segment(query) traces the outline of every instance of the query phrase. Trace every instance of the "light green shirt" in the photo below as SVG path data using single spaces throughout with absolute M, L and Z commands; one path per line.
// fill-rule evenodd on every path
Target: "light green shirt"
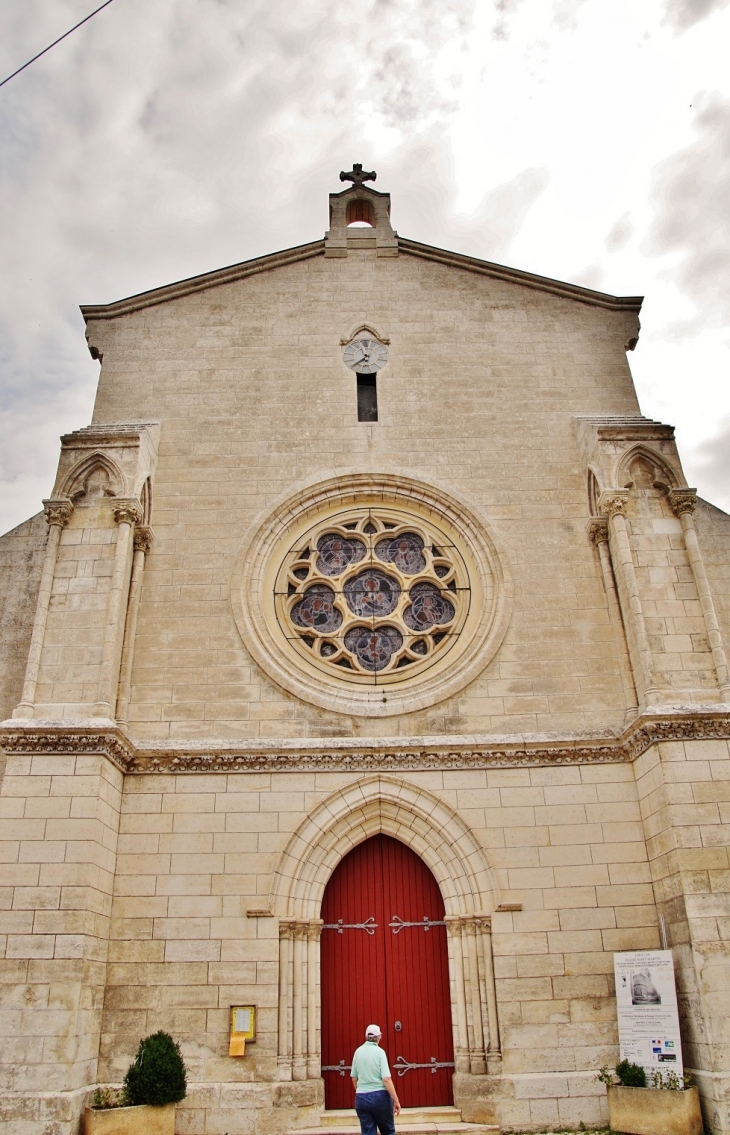
M 390 1078 L 391 1074 L 386 1055 L 374 1041 L 367 1041 L 357 1048 L 353 1057 L 351 1069 L 351 1078 L 357 1081 L 356 1094 L 384 1089 L 383 1078 Z

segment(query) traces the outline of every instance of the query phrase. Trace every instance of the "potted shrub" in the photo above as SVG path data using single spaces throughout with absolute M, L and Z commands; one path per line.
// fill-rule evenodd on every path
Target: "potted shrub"
M 92 1106 L 84 1108 L 85 1135 L 174 1135 L 175 1123 L 175 1104 L 186 1097 L 186 1070 L 178 1044 L 166 1033 L 161 1031 L 141 1040 L 135 1059 L 127 1071 L 122 1089 L 97 1089 Z
M 601 1069 L 596 1078 L 607 1085 L 610 1128 L 631 1135 L 703 1135 L 703 1123 L 700 1109 L 698 1089 L 691 1085 L 689 1076 L 680 1077 L 673 1071 L 653 1071 L 649 1087 L 644 1069 L 639 1065 L 623 1060 L 617 1065 L 613 1074 L 606 1065 Z

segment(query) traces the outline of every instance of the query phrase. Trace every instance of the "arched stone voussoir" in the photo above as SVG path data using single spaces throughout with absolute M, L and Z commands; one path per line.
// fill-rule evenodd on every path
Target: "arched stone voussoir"
M 409 846 L 429 866 L 441 889 L 447 915 L 460 915 L 491 912 L 499 902 L 497 878 L 484 849 L 472 831 L 451 807 L 428 790 L 392 775 L 374 774 L 339 789 L 319 803 L 291 837 L 279 861 L 272 883 L 271 910 L 280 917 L 311 919 L 318 918 L 325 887 L 333 871 L 346 854 L 372 835 L 386 833 Z

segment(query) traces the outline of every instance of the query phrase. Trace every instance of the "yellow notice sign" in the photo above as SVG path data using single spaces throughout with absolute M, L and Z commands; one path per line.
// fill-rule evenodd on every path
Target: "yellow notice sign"
M 245 1056 L 245 1042 L 254 1042 L 256 1031 L 256 1006 L 232 1006 L 230 1013 L 230 1029 L 229 1056 Z

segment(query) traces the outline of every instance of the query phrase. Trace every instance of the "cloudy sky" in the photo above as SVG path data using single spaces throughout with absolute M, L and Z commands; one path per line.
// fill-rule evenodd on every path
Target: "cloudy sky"
M 78 303 L 99 303 L 322 236 L 327 223 L 327 193 L 339 189 L 338 172 L 359 160 L 378 173 L 377 188 L 392 192 L 394 226 L 407 237 L 618 294 L 645 294 L 642 339 L 630 360 L 644 414 L 675 425 L 688 479 L 708 499 L 730 511 L 730 66 L 730 0 L 221 0 L 118 0 L 0 91 L 0 532 L 33 514 L 52 487 L 61 433 L 89 423 L 99 366 L 87 354 Z M 93 9 L 95 0 L 14 0 L 0 12 L 0 79 Z

